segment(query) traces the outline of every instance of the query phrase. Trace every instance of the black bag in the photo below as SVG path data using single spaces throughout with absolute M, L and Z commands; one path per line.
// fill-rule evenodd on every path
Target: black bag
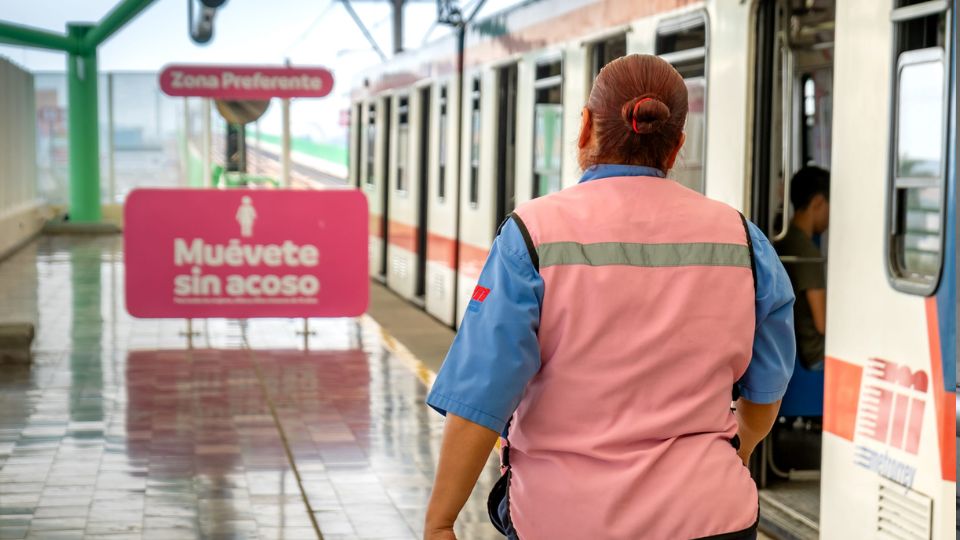
M 507 525 L 503 523 L 499 511 L 501 503 L 507 499 L 508 493 L 509 479 L 511 472 L 508 468 L 504 474 L 500 477 L 493 487 L 488 497 L 487 504 L 488 514 L 491 522 L 498 531 L 505 536 L 507 536 Z

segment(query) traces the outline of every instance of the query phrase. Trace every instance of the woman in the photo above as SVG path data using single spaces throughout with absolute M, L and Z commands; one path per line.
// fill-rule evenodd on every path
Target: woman
M 500 433 L 504 440 L 501 481 L 491 495 L 491 516 L 500 532 L 513 539 L 626 539 L 755 538 L 758 515 L 757 491 L 745 464 L 755 446 L 770 431 L 793 368 L 795 349 L 792 315 L 793 293 L 783 267 L 764 235 L 734 210 L 665 178 L 684 142 L 687 95 L 683 80 L 671 65 L 652 55 L 630 55 L 611 62 L 599 73 L 582 116 L 578 158 L 584 176 L 578 185 L 522 205 L 501 227 L 461 327 L 426 402 L 447 417 L 436 480 L 426 516 L 425 539 L 454 539 L 453 525 Z M 731 389 L 740 396 L 731 411 Z

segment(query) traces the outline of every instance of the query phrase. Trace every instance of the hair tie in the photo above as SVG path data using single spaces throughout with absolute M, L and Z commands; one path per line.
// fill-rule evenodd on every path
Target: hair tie
M 645 97 L 635 103 L 631 117 L 632 119 L 632 128 L 635 133 L 640 134 L 640 132 L 638 129 L 636 121 L 637 110 L 640 105 L 648 101 L 650 101 L 653 99 L 650 97 Z

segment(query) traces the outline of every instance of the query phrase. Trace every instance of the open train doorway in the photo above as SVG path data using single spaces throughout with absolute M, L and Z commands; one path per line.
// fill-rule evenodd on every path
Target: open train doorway
M 383 121 L 381 153 L 382 165 L 382 174 L 379 180 L 381 191 L 383 212 L 381 218 L 382 248 L 378 278 L 382 283 L 386 283 L 389 260 L 389 234 L 390 214 L 389 210 L 390 188 L 389 182 L 392 114 L 391 97 L 381 99 Z
M 417 238 L 416 245 L 417 253 L 416 257 L 417 265 L 414 298 L 414 302 L 423 307 L 425 306 L 426 276 L 427 264 L 429 179 L 430 175 L 429 158 L 431 123 L 431 112 L 432 106 L 430 86 L 425 86 L 420 91 L 419 107 L 420 113 L 419 138 L 419 179 L 417 209 Z
M 499 68 L 497 75 L 498 95 L 497 171 L 496 226 L 499 226 L 514 209 L 516 205 L 515 172 L 516 142 L 516 132 L 518 69 L 517 63 Z
M 780 417 L 771 434 L 756 451 L 750 468 L 760 488 L 762 527 L 784 538 L 817 538 L 819 534 L 820 470 L 823 416 L 825 324 L 818 324 L 821 308 L 825 319 L 827 232 L 811 229 L 799 220 L 806 214 L 791 203 L 791 180 L 804 166 L 831 169 L 832 101 L 835 0 L 780 0 L 773 2 L 757 2 L 756 27 L 756 68 L 754 88 L 751 218 L 774 243 L 791 278 L 797 298 L 798 353 L 794 373 L 781 406 Z M 810 351 L 819 342 L 819 361 L 811 361 Z M 809 326 L 813 333 L 799 332 L 800 326 Z M 821 196 L 829 200 L 829 190 Z M 805 249 L 797 251 L 797 242 Z

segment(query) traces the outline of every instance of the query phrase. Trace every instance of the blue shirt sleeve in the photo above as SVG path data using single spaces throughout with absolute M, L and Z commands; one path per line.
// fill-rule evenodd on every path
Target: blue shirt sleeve
M 460 328 L 444 361 L 427 399 L 427 404 L 442 414 L 450 413 L 500 433 L 504 431 L 508 420 L 515 410 L 529 381 L 540 370 L 540 351 L 537 336 L 544 290 L 543 279 L 534 267 L 520 230 L 513 220 L 508 219 L 494 242 L 478 281 L 478 288 L 468 306 Z
M 793 372 L 796 353 L 796 343 L 793 316 L 794 293 L 788 276 L 774 249 L 764 234 L 753 223 L 747 222 L 753 246 L 756 271 L 756 326 L 752 359 L 745 373 L 738 384 L 742 397 L 754 403 L 769 404 L 782 399 Z

